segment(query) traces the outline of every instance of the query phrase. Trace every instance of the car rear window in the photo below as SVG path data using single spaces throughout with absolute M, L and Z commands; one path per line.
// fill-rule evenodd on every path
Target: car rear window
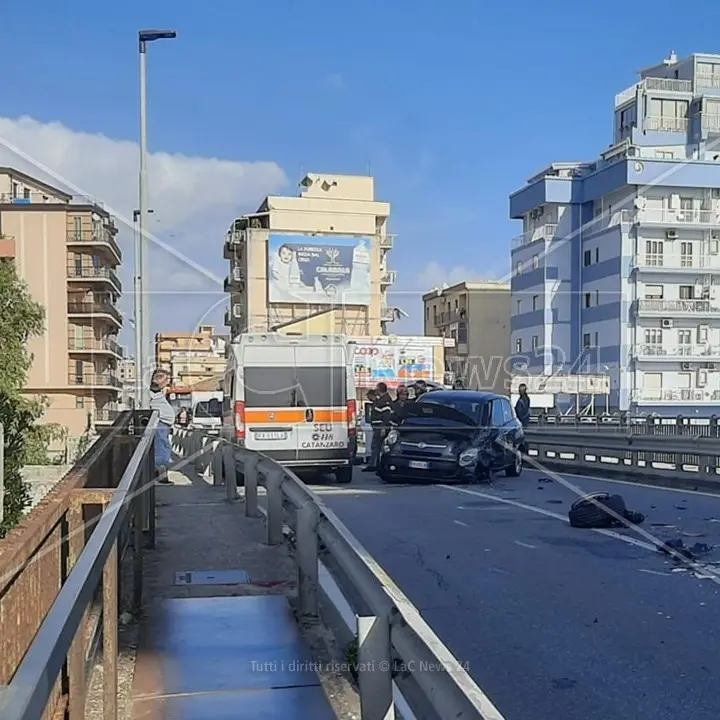
M 212 400 L 198 402 L 195 407 L 193 412 L 194 418 L 215 418 L 222 417 L 222 406 L 219 400 L 215 399 L 210 399 Z
M 342 367 L 334 367 L 262 368 L 253 367 L 244 369 L 245 399 L 246 407 L 307 407 L 344 406 L 346 401 L 346 369 Z

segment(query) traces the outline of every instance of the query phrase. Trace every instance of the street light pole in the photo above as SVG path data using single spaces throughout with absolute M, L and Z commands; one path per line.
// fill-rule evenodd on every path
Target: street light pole
M 144 373 L 152 364 L 152 343 L 150 318 L 149 269 L 148 259 L 149 245 L 147 230 L 148 201 L 147 182 L 147 44 L 162 39 L 173 39 L 178 35 L 173 30 L 142 30 L 138 33 L 140 61 L 140 160 L 139 183 L 139 245 L 138 276 L 139 314 L 134 318 L 139 329 L 140 342 L 137 347 L 136 371 L 140 378 L 141 394 L 138 398 L 138 407 L 149 408 L 149 383 L 144 381 Z
M 141 271 L 140 266 L 142 254 L 142 248 L 141 237 L 138 231 L 138 221 L 140 214 L 140 210 L 133 210 L 133 219 L 134 259 L 134 294 L 133 298 L 134 308 L 135 361 L 135 385 L 134 408 L 141 407 L 142 397 L 142 369 L 144 365 L 143 337 L 141 323 L 142 312 L 141 301 Z

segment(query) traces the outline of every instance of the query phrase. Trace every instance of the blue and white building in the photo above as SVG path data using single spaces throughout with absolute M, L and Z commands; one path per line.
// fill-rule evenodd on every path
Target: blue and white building
M 528 357 L 530 373 L 540 375 L 587 372 L 611 375 L 610 406 L 635 413 L 711 415 L 720 412 L 720 55 L 695 55 L 679 61 L 673 52 L 667 60 L 640 73 L 640 81 L 615 97 L 614 143 L 593 163 L 553 163 L 510 197 L 510 216 L 523 222 L 523 233 L 512 241 L 512 301 L 511 338 L 513 353 Z

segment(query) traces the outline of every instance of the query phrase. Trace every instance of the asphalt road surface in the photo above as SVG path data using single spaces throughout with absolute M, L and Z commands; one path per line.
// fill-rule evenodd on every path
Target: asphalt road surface
M 312 485 L 402 589 L 457 658 L 468 665 L 471 675 L 508 720 L 718 720 L 720 714 L 720 563 L 720 548 L 705 557 L 706 571 L 697 573 L 654 550 L 653 539 L 630 530 L 600 532 L 570 528 L 566 513 L 576 495 L 555 476 L 526 470 L 520 479 L 497 478 L 492 486 L 387 486 L 373 475 L 357 472 L 352 486 Z M 642 530 L 661 540 L 681 537 L 687 546 L 698 542 L 720 546 L 720 497 L 597 480 L 563 476 L 583 492 L 606 491 L 622 493 L 629 508 L 647 514 Z

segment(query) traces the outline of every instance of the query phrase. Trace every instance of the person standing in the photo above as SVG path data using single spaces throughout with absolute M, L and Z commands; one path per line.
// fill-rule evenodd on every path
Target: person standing
M 515 405 L 515 412 L 523 427 L 527 427 L 529 425 L 531 416 L 530 407 L 530 399 L 527 391 L 527 387 L 524 383 L 519 385 L 518 390 L 519 397 Z
M 159 416 L 154 445 L 154 459 L 157 483 L 170 484 L 168 476 L 168 469 L 171 463 L 172 453 L 170 442 L 170 432 L 175 420 L 175 413 L 166 396 L 169 379 L 168 374 L 165 370 L 159 369 L 153 372 L 150 388 L 150 410 L 159 412 Z
M 393 402 L 388 390 L 386 383 L 382 382 L 377 384 L 374 395 L 375 395 L 371 411 L 372 438 L 371 455 L 371 460 L 369 465 L 363 468 L 363 472 L 374 472 L 378 469 L 383 441 L 391 422 L 393 414 Z
M 393 404 L 393 416 L 392 421 L 396 423 L 400 422 L 404 416 L 406 406 L 410 403 L 408 388 L 402 385 L 399 385 L 396 390 L 396 398 Z

